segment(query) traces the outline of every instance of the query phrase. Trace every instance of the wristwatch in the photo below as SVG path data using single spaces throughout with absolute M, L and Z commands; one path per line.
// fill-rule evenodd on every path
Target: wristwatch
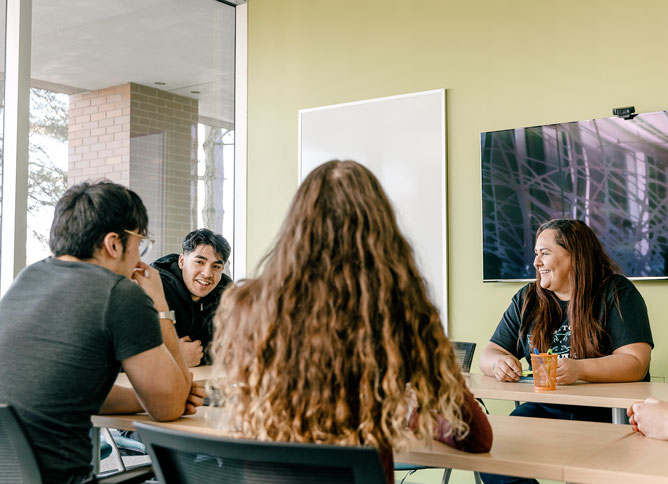
M 160 319 L 166 319 L 171 320 L 174 325 L 176 322 L 176 318 L 174 309 L 169 311 L 165 312 L 159 312 L 158 315 Z

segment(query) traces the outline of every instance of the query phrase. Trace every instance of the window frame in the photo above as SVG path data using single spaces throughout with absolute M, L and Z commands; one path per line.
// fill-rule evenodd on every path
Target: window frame
M 2 187 L 3 196 L 0 241 L 2 249 L 0 257 L 0 297 L 7 291 L 16 276 L 26 265 L 29 135 L 29 104 L 31 72 L 30 67 L 31 58 L 32 0 L 7 0 L 5 57 L 4 114 L 4 133 Z M 234 239 L 232 245 L 234 261 L 234 272 L 231 278 L 238 280 L 246 275 L 246 143 L 247 43 L 247 5 L 243 3 L 238 5 L 232 4 L 235 9 L 235 122 Z

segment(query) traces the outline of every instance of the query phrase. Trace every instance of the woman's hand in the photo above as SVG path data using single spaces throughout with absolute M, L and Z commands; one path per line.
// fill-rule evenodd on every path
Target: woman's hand
M 638 402 L 631 405 L 627 410 L 627 414 L 630 418 L 629 421 L 634 431 L 639 432 L 648 437 L 652 438 L 668 440 L 668 402 L 660 401 L 653 398 L 649 398 L 642 402 Z
M 480 366 L 481 370 L 485 375 L 495 377 L 498 381 L 505 382 L 514 382 L 519 381 L 522 372 L 521 365 L 518 359 L 500 346 L 490 341 L 483 351 L 480 360 Z
M 573 383 L 580 379 L 580 368 L 582 361 L 580 360 L 568 358 L 559 358 L 557 361 L 557 368 L 556 383 L 560 385 L 568 385 Z
M 519 381 L 522 371 L 520 361 L 512 355 L 508 354 L 498 358 L 493 368 L 494 377 L 499 381 L 503 382 L 512 381 L 512 382 Z

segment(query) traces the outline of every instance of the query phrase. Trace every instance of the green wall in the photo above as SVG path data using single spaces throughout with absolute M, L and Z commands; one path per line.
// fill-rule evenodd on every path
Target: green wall
M 665 33 L 668 1 L 564 0 L 557 2 L 530 0 L 248 0 L 248 268 L 250 274 L 275 237 L 297 185 L 298 109 L 441 88 L 447 89 L 447 132 L 450 313 L 450 334 L 455 339 L 475 341 L 483 347 L 519 284 L 481 283 L 481 215 L 479 134 L 484 131 L 610 116 L 612 107 L 635 105 L 637 113 L 668 109 L 668 37 Z M 647 303 L 657 348 L 653 353 L 651 374 L 668 377 L 668 331 L 663 321 L 668 317 L 668 283 L 663 281 L 636 282 Z

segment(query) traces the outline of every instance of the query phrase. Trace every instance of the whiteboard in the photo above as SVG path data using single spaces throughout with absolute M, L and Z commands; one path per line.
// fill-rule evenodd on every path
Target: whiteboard
M 299 181 L 303 180 L 314 167 L 332 159 L 354 160 L 368 167 L 380 181 L 395 209 L 400 228 L 414 249 L 418 266 L 427 283 L 432 300 L 439 310 L 447 333 L 447 241 L 445 119 L 445 89 L 439 89 L 402 95 L 299 110 Z

